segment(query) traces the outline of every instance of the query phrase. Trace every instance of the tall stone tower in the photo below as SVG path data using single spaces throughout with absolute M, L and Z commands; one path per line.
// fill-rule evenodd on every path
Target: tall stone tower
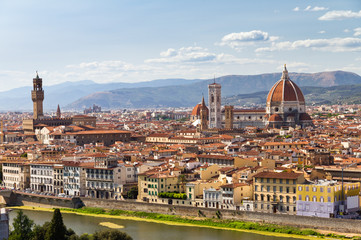
M 61 112 L 59 104 L 58 103 L 56 115 L 57 118 L 61 118 Z
M 233 129 L 233 122 L 234 116 L 233 111 L 234 107 L 232 106 L 225 106 L 225 128 L 228 129 Z
M 43 108 L 44 92 L 42 88 L 42 79 L 40 78 L 39 77 L 37 72 L 36 78 L 33 79 L 33 89 L 31 92 L 33 104 L 33 117 L 34 119 L 38 119 L 43 116 Z
M 200 121 L 201 119 L 200 127 L 200 131 L 203 131 L 207 129 L 208 127 L 208 110 L 205 103 L 204 97 L 202 97 L 202 100 L 200 112 Z
M 209 128 L 221 128 L 221 85 L 214 82 L 214 83 L 208 85 L 209 109 Z

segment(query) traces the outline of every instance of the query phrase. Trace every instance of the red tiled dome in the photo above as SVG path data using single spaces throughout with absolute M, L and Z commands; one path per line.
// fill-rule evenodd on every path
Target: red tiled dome
M 281 116 L 277 114 L 274 114 L 269 117 L 269 122 L 282 122 L 283 120 Z
M 286 68 L 286 66 L 285 69 L 280 80 L 274 84 L 269 93 L 267 97 L 267 103 L 275 102 L 290 101 L 294 101 L 305 102 L 304 97 L 302 92 L 298 86 L 292 81 L 288 78 L 288 72 Z
M 200 104 L 197 104 L 193 109 L 191 115 L 194 116 L 200 116 L 200 113 L 202 106 L 201 102 Z M 206 107 L 205 106 L 206 110 L 206 111 L 208 115 L 208 108 Z

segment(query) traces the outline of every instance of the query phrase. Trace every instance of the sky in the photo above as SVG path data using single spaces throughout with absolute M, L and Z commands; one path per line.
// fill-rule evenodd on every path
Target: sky
M 285 63 L 290 72 L 305 72 L 309 73 L 340 70 L 350 71 L 361 75 L 361 0 L 305 1 L 304 0 L 286 1 L 192 0 L 173 1 L 109 0 L 64 0 L 60 1 L 0 0 L 0 91 L 31 85 L 37 70 L 45 86 L 70 81 L 92 80 L 99 83 L 114 82 L 136 82 L 170 78 L 205 79 L 227 75 L 248 75 L 281 72 Z

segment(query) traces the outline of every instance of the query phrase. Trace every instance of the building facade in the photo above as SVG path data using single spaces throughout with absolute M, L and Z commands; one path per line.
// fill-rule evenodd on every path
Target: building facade
M 30 175 L 31 173 L 30 180 L 30 186 L 32 191 L 41 192 L 53 193 L 53 187 L 54 169 L 53 164 L 43 163 L 32 163 L 34 164 L 30 164 Z
M 329 181 L 325 180 L 323 181 L 319 181 L 315 183 L 305 184 L 301 184 L 297 186 L 297 215 L 330 218 L 334 217 L 342 212 L 348 212 L 346 213 L 355 212 L 360 210 L 359 205 L 360 183 L 346 183 L 342 184 L 335 181 Z
M 288 172 L 262 172 L 253 176 L 253 180 L 254 184 L 253 186 L 254 210 L 256 211 L 272 213 L 286 213 L 292 215 L 296 215 L 296 192 L 297 184 L 305 183 L 305 180 L 302 173 Z
M 17 188 L 24 189 L 29 188 L 30 184 L 30 167 L 28 164 L 22 163 L 11 162 L 7 163 L 3 163 L 2 165 L 3 183 L 6 188 L 13 189 L 19 189 Z

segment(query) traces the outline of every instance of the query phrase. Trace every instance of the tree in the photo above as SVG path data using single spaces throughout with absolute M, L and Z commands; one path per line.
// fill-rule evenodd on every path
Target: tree
M 34 222 L 27 217 L 23 212 L 21 209 L 17 214 L 17 216 L 14 220 L 13 225 L 14 230 L 10 233 L 9 240 L 30 240 L 32 236 L 32 228 L 34 224 Z
M 111 229 L 109 230 L 108 229 L 104 230 L 98 231 L 93 234 L 93 240 L 133 240 L 129 235 L 125 233 L 115 229 Z
M 45 237 L 47 230 L 50 226 L 50 222 L 46 222 L 42 225 L 44 226 L 39 225 L 35 225 L 34 229 L 33 230 L 33 235 L 32 240 L 45 240 Z
M 45 236 L 45 240 L 65 240 L 67 231 L 65 225 L 64 225 L 61 213 L 59 209 L 55 209 L 54 212 L 52 220 L 51 220 L 49 228 L 48 228 Z
M 138 187 L 133 187 L 128 191 L 127 195 L 128 199 L 136 199 L 138 195 Z

